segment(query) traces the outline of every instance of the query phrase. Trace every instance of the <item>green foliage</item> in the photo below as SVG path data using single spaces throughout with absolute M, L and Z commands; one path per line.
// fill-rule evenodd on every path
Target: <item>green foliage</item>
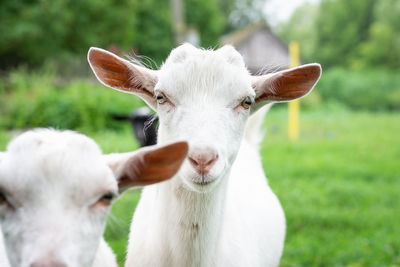
M 288 41 L 295 40 L 299 42 L 303 59 L 307 62 L 318 61 L 326 68 L 340 66 L 357 70 L 379 67 L 400 69 L 400 15 L 400 2 L 396 0 L 384 0 L 380 1 L 370 0 L 356 0 L 352 1 L 342 0 L 323 0 L 318 4 L 306 4 L 297 9 L 288 22 L 280 26 L 280 34 Z
M 134 191 L 129 191 L 122 196 L 113 206 L 111 214 L 108 219 L 108 225 L 104 236 L 108 243 L 113 249 L 117 254 L 117 258 L 120 266 L 123 266 L 125 259 L 129 235 L 129 228 L 132 217 L 135 209 L 140 198 L 140 193 L 139 189 Z
M 0 31 L 2 35 L 0 42 L 0 58 L 11 64 L 26 62 L 39 65 L 48 58 L 56 57 L 60 58 L 75 54 L 85 54 L 90 45 L 105 46 L 115 43 L 124 48 L 129 48 L 134 40 L 134 24 L 137 20 L 131 13 L 138 1 L 125 0 L 119 1 L 111 0 L 99 1 L 95 0 L 83 1 L 78 0 L 40 1 L 18 0 L 20 1 L 6 0 L 0 4 Z
M 7 66 L 14 66 L 23 63 L 40 66 L 49 60 L 66 60 L 73 55 L 84 59 L 90 45 L 106 48 L 111 45 L 115 44 L 123 51 L 129 51 L 134 48 L 142 55 L 148 56 L 159 63 L 164 59 L 174 45 L 171 24 L 170 1 L 146 0 L 89 0 L 85 1 L 77 0 L 59 0 L 55 1 L 47 0 L 40 1 L 20 0 L 5 0 L 0 2 L 0 31 L 3 35 L 0 39 L 0 58 L 3 68 Z M 224 28 L 228 18 L 222 15 L 221 6 L 216 1 L 186 0 L 184 4 L 188 25 L 200 31 L 203 46 L 215 46 Z
M 320 81 L 315 89 L 321 96 L 324 102 L 332 101 L 336 101 L 344 105 L 353 109 L 384 110 L 400 110 L 400 77 L 397 71 L 381 70 L 376 69 L 372 70 L 352 71 L 348 69 L 338 68 L 334 68 L 324 72 Z
M 315 21 L 317 33 L 317 38 L 315 48 L 315 53 L 319 55 L 319 60 L 323 65 L 328 67 L 339 64 L 349 66 L 359 44 L 367 39 L 369 28 L 373 21 L 373 16 L 372 16 L 376 1 L 372 0 L 355 0 L 351 1 L 343 0 L 326 0 L 321 2 L 319 13 Z
M 400 68 L 400 62 L 400 2 L 397 0 L 378 1 L 374 14 L 376 19 L 369 29 L 369 36 L 368 40 L 359 46 L 359 59 L 354 59 L 354 63 L 356 67 L 375 66 L 389 66 L 395 68 Z
M 117 92 L 104 87 L 96 81 L 80 80 L 74 80 L 58 86 L 55 76 L 50 73 L 30 73 L 24 70 L 20 70 L 10 74 L 8 80 L 4 79 L 0 80 L 4 87 L 0 93 L 0 126 L 8 128 L 51 127 L 66 129 L 71 129 L 86 128 L 90 129 L 119 128 L 122 123 L 111 120 L 111 114 L 127 114 L 134 108 L 143 105 L 142 101 L 137 97 Z
M 136 4 L 134 9 L 127 11 L 131 14 L 129 16 L 136 19 L 136 24 L 129 30 L 135 33 L 135 37 L 134 41 L 131 45 L 137 49 L 139 54 L 147 56 L 159 63 L 166 58 L 174 44 L 173 39 L 169 3 L 169 1 L 147 0 L 141 1 L 135 0 Z
M 185 3 L 186 18 L 188 27 L 194 27 L 199 31 L 200 35 L 201 42 L 203 47 L 212 47 L 217 46 L 219 38 L 221 34 L 224 29 L 227 19 L 222 15 L 220 10 L 215 0 L 186 0 Z M 196 10 L 196 12 L 192 11 Z
M 400 110 L 399 98 L 400 94 L 400 77 L 398 73 L 400 66 L 400 19 L 398 15 L 400 11 L 400 2 L 395 0 L 377 1 L 370 0 L 366 1 L 362 0 L 349 1 L 345 0 L 322 0 L 319 5 L 306 4 L 297 9 L 288 22 L 280 27 L 281 34 L 287 41 L 295 40 L 300 43 L 302 59 L 306 62 L 318 62 L 322 64 L 323 70 L 322 77 L 317 86 L 316 91 L 321 97 L 324 105 L 333 101 L 353 109 L 384 110 Z M 305 107 L 311 107 L 318 103 L 310 103 L 311 100 L 318 100 L 313 95 L 313 99 L 306 98 L 302 101 Z
M 235 0 L 237 1 L 232 1 L 233 7 L 230 14 L 229 13 L 230 19 L 230 29 L 233 30 L 239 28 L 245 27 L 251 24 L 261 21 L 265 20 L 265 16 L 263 13 L 263 9 L 267 1 L 268 0 Z M 225 0 L 226 3 L 229 0 Z
M 289 21 L 283 24 L 278 27 L 278 31 L 283 39 L 289 43 L 291 41 L 296 41 L 300 44 L 300 48 L 301 58 L 305 59 L 309 62 L 313 62 L 318 61 L 315 54 L 314 47 L 316 40 L 316 29 L 315 20 L 319 10 L 318 6 L 313 4 L 308 3 L 295 10 Z
M 326 103 L 323 103 L 322 99 L 321 94 L 318 89 L 315 89 L 309 94 L 305 97 L 301 99 L 301 107 L 307 109 L 320 109 Z

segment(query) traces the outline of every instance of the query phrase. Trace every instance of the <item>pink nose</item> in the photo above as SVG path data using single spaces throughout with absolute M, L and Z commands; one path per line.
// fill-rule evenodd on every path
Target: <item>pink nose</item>
M 202 175 L 206 175 L 211 169 L 216 162 L 218 158 L 218 154 L 217 153 L 207 152 L 199 153 L 193 152 L 195 153 L 191 153 L 188 157 L 189 161 L 193 167 L 198 173 Z

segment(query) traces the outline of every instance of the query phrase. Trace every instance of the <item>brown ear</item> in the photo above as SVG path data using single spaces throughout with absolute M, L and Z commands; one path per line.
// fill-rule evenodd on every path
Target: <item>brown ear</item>
M 88 61 L 98 80 L 105 85 L 114 89 L 128 93 L 135 94 L 142 98 L 145 102 L 155 109 L 156 107 L 156 102 L 153 93 L 153 89 L 157 82 L 157 71 L 152 70 L 139 66 L 133 64 L 105 50 L 93 47 L 89 49 L 88 56 Z
M 321 76 L 321 65 L 314 63 L 301 66 L 276 73 L 259 76 L 253 76 L 253 87 L 256 93 L 255 103 L 252 112 L 253 112 L 265 104 L 272 102 L 282 102 L 289 101 L 300 98 L 308 94 L 313 88 Z
M 144 186 L 164 181 L 174 176 L 177 172 L 185 159 L 188 152 L 188 146 L 187 142 L 179 142 L 168 145 L 159 147 L 149 147 L 143 148 L 133 154 L 128 153 L 117 155 L 106 155 L 108 163 L 116 176 L 120 192 L 121 192 L 133 186 Z

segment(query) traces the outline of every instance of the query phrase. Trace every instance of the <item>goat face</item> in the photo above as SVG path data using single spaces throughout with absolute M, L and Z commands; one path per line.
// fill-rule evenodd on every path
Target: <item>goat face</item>
M 70 143 L 45 145 L 47 136 L 43 136 L 43 140 L 31 134 L 24 134 L 9 145 L 8 151 L 0 164 L 0 219 L 8 256 L 12 266 L 46 266 L 51 263 L 55 266 L 91 266 L 103 233 L 111 200 L 118 190 L 117 182 L 110 168 L 105 164 L 101 153 L 96 144 L 87 138 L 79 139 L 77 143 Z M 41 146 L 48 146 L 44 149 L 40 149 Z
M 0 153 L 0 221 L 9 260 L 12 266 L 30 267 L 39 266 L 91 266 L 99 246 L 102 236 L 111 202 L 117 194 L 132 186 L 143 186 L 163 181 L 172 177 L 179 169 L 187 154 L 188 146 L 185 141 L 161 147 L 147 147 L 134 152 L 117 154 L 103 155 L 94 141 L 80 134 L 68 131 L 61 132 L 52 130 L 40 129 L 22 134 L 9 144 L 7 153 Z
M 169 142 L 183 138 L 189 142 L 190 150 L 188 160 L 184 163 L 179 176 L 183 178 L 185 184 L 194 190 L 207 190 L 219 182 L 219 177 L 227 177 L 239 149 L 246 121 L 250 113 L 255 111 L 266 103 L 288 101 L 301 97 L 309 93 L 320 77 L 321 67 L 317 64 L 312 64 L 272 74 L 261 76 L 251 76 L 247 70 L 240 54 L 232 46 L 225 46 L 215 51 L 198 49 L 188 44 L 184 44 L 173 50 L 163 66 L 157 71 L 147 69 L 141 66 L 135 65 L 108 52 L 97 48 L 90 48 L 88 55 L 88 59 L 91 66 L 98 79 L 105 85 L 118 90 L 138 95 L 151 107 L 157 111 L 160 120 L 159 137 L 159 143 Z
M 188 45 L 184 45 L 173 51 L 159 72 L 158 81 L 154 89 L 154 93 L 157 103 L 157 111 L 160 119 L 159 136 L 159 143 L 182 139 L 189 142 L 190 151 L 188 159 L 180 171 L 180 176 L 191 189 L 204 190 L 219 182 L 219 177 L 227 176 L 239 148 L 245 122 L 249 114 L 249 108 L 255 98 L 255 93 L 251 86 L 250 77 L 239 54 L 232 48 L 228 47 L 215 51 L 200 50 Z

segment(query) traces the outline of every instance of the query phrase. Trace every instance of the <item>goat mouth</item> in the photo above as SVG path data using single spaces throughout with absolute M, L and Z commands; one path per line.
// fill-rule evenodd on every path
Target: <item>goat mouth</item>
M 192 182 L 198 185 L 203 186 L 213 183 L 212 182 L 214 181 L 212 180 L 202 180 L 200 181 L 194 181 Z
M 210 177 L 205 176 L 201 175 L 203 176 L 198 177 L 198 179 L 193 179 L 192 182 L 197 185 L 201 186 L 205 186 L 210 184 L 214 182 L 216 180 L 212 179 L 208 178 Z

